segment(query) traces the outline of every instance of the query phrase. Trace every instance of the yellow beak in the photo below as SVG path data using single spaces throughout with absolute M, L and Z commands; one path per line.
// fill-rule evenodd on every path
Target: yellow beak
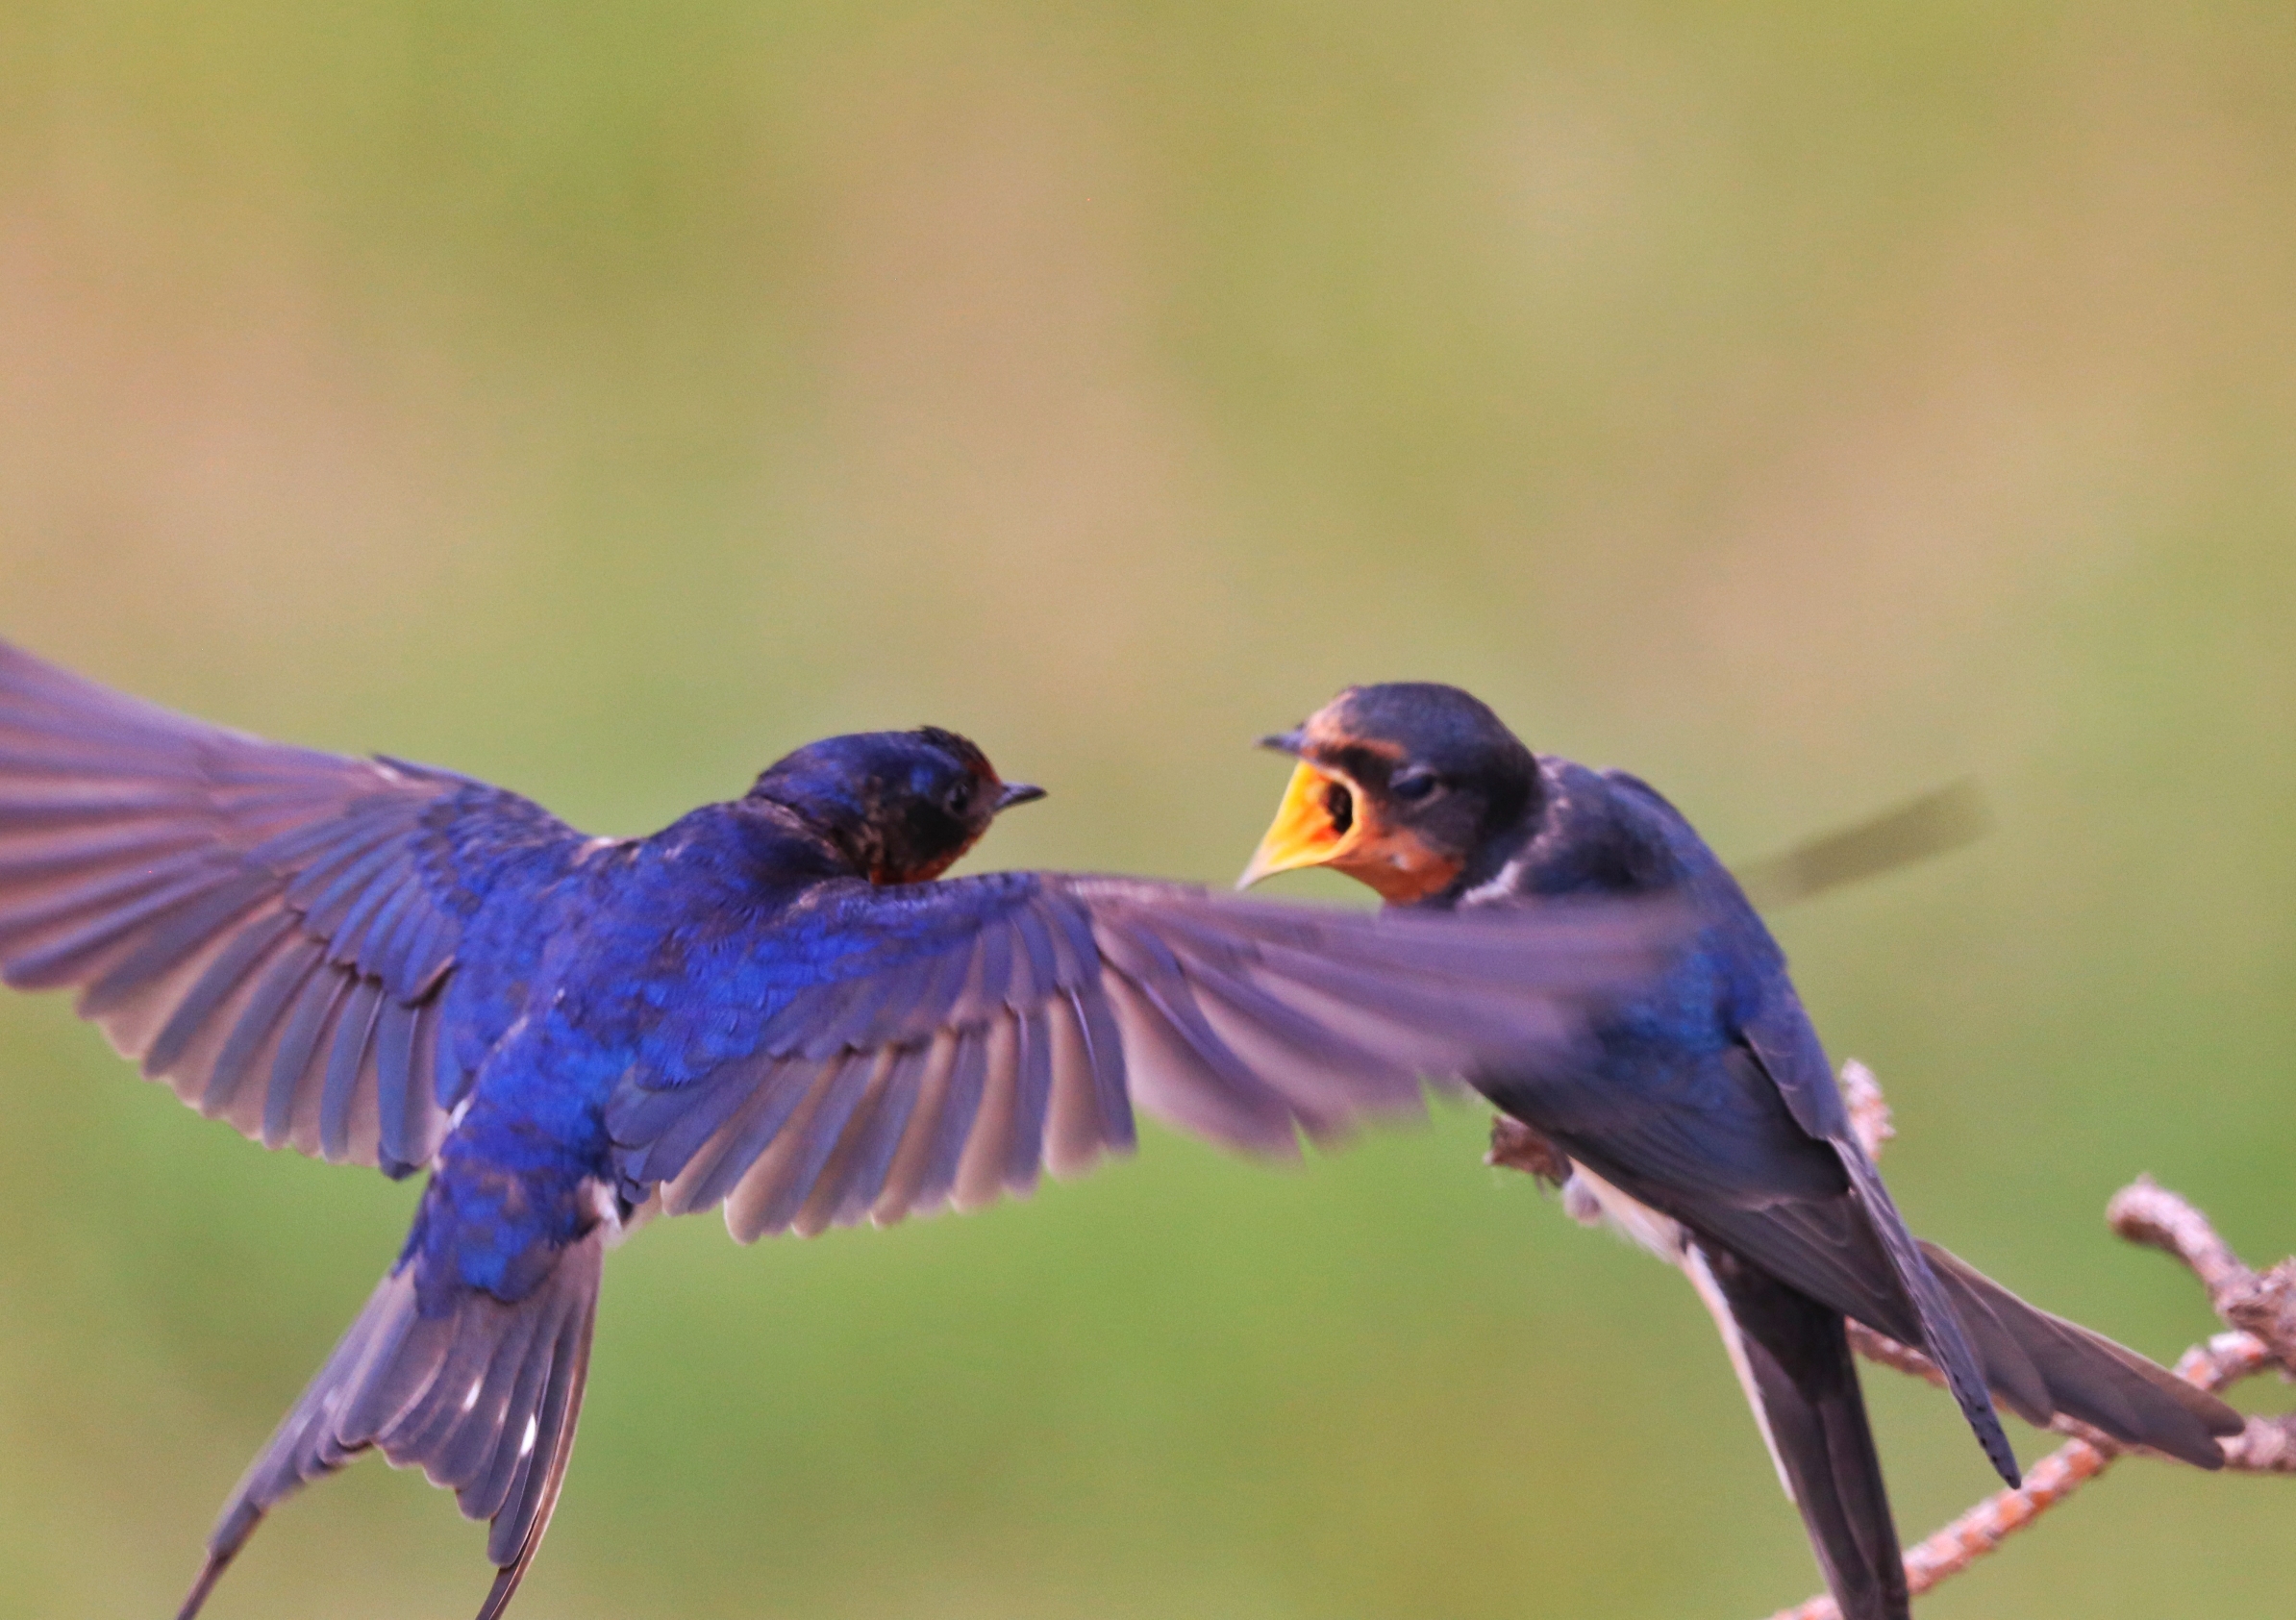
M 1326 795 L 1336 780 L 1303 760 L 1296 765 L 1274 818 L 1235 886 L 1242 890 L 1276 873 L 1330 863 L 1349 848 L 1360 825 L 1343 834 L 1334 825 Z

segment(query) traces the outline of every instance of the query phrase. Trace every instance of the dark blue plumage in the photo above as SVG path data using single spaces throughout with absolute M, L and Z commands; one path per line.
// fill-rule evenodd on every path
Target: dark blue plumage
M 2064 1415 L 2209 1468 L 2222 1464 L 2216 1438 L 2242 1426 L 2231 1409 L 2130 1351 L 2033 1308 L 1908 1230 L 1852 1127 L 1827 1056 L 1790 981 L 1784 956 L 1737 884 L 1685 817 L 1642 781 L 1532 753 L 1479 700 L 1449 686 L 1403 684 L 1349 689 L 1298 729 L 1267 741 L 1299 760 L 1283 805 L 1244 880 L 1315 863 L 1349 872 L 1410 912 L 1482 915 L 1673 895 L 1685 900 L 1696 930 L 1660 969 L 1610 1000 L 1575 1047 L 1513 1053 L 1474 1072 L 1472 1084 L 1523 1129 L 1532 1159 L 1575 1183 L 1573 1203 L 1608 1218 L 1687 1272 L 1716 1319 L 1837 1602 L 1847 1620 L 1906 1620 L 1908 1597 L 1893 1526 L 1846 1338 L 1845 1317 L 1923 1349 L 1939 1367 L 1993 1465 L 2014 1484 L 2018 1471 L 1991 1398 L 2037 1424 Z
M 723 1207 L 737 1238 L 978 1204 L 1133 1147 L 1135 1105 L 1235 1148 L 1274 1155 L 1421 1104 L 1422 1080 L 1451 1081 L 1503 1054 L 1568 1054 L 1598 1005 L 1653 970 L 1685 922 L 1668 904 L 1552 908 L 1497 925 L 1270 908 L 1137 881 L 1015 872 L 932 883 L 1030 787 L 1003 783 L 974 744 L 937 729 L 830 738 L 784 758 L 739 800 L 700 808 L 646 839 L 587 839 L 521 797 L 436 768 L 288 748 L 183 718 L 90 685 L 0 643 L 0 977 L 19 988 L 77 987 L 80 1010 L 188 1104 L 267 1144 L 429 1178 L 402 1254 L 227 1504 L 182 1617 L 189 1620 L 267 1509 L 370 1447 L 457 1491 L 463 1512 L 488 1520 L 497 1577 L 482 1620 L 505 1607 L 540 1541 L 571 1453 L 605 1249 L 642 1213 Z

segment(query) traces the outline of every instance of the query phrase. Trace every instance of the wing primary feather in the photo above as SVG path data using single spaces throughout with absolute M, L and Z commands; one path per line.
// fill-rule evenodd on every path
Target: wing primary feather
M 994 1202 L 1006 1179 L 1016 1110 L 1017 1029 L 1013 1016 L 1002 1011 L 984 1031 L 984 1076 L 974 1127 L 960 1157 L 951 1188 L 951 1203 L 959 1211 L 969 1211 Z
M 220 1109 L 244 1080 L 253 1079 L 260 1069 L 267 1076 L 274 1063 L 260 1060 L 277 1051 L 275 1041 L 293 1004 L 304 994 L 313 974 L 322 970 L 317 947 L 289 934 L 255 986 L 215 1060 L 201 1106 L 204 1112 L 212 1113 Z M 291 1090 L 287 1099 L 275 1099 L 266 1084 L 261 1138 L 266 1148 L 276 1148 L 285 1141 L 290 1113 Z
M 1090 1068 L 1097 1111 L 1105 1140 L 1113 1151 L 1129 1154 L 1136 1145 L 1136 1132 L 1120 1033 L 1102 984 L 1096 981 L 1088 990 L 1071 991 L 1068 998 Z
M 357 980 L 336 1021 L 328 1052 L 322 1093 L 320 1135 L 323 1155 L 329 1161 L 340 1161 L 349 1156 L 357 1101 L 356 1092 L 366 1048 L 383 1001 L 382 988 L 370 980 Z
M 137 871 L 71 892 L 0 921 L 0 947 L 14 952 L 6 965 L 10 984 L 35 991 L 76 983 L 87 963 L 122 939 L 179 908 L 188 908 L 231 884 L 230 870 L 206 864 L 187 874 Z
M 293 926 L 291 918 L 281 912 L 260 920 L 241 930 L 215 958 L 176 1009 L 142 1058 L 144 1074 L 155 1077 L 171 1073 L 219 1008 L 236 993 L 246 977 Z
M 407 1087 L 409 1141 L 412 1149 L 410 1163 L 427 1163 L 436 1154 L 445 1124 L 444 1114 L 437 1100 L 438 1057 L 443 1038 L 444 1017 L 439 1000 L 434 996 L 413 1009 L 413 1027 L 411 1035 Z
M 199 809 L 198 800 L 178 788 L 137 790 L 121 786 L 117 776 L 45 770 L 37 773 L 61 780 L 58 785 L 65 789 L 0 805 L 0 834 L 40 833 L 94 825 L 163 821 Z
M 73 823 L 61 836 L 0 841 L 0 886 L 39 893 L 38 886 L 77 877 L 83 880 L 77 892 L 86 894 L 87 883 L 112 871 L 140 876 L 162 875 L 170 868 L 199 858 L 210 850 L 211 840 L 203 832 L 166 825 L 131 824 L 122 828 L 98 827 L 93 831 Z
M 414 1014 L 385 993 L 376 1020 L 372 1043 L 376 1079 L 376 1102 L 380 1131 L 379 1149 L 387 1164 L 410 1165 L 421 1162 L 416 1156 L 418 1131 L 413 1110 L 428 1101 L 413 1092 L 411 1078 Z
M 267 835 L 246 850 L 246 860 L 281 876 L 287 901 L 299 910 L 308 910 L 308 900 L 333 872 L 367 849 L 371 839 L 406 817 L 373 810 L 346 809 L 340 813 Z
M 1242 975 L 1191 974 L 1191 982 L 1209 1015 L 1214 1006 L 1224 1007 L 1264 1037 L 1288 1050 L 1293 1066 L 1302 1061 L 1346 1078 L 1376 1102 L 1411 1101 L 1417 1098 L 1419 1075 L 1412 1068 L 1390 1060 L 1386 1054 L 1344 1038 L 1333 1026 L 1310 1016 Z
M 272 1146 L 273 1118 L 285 1122 L 278 1129 L 282 1140 L 320 1088 L 312 1084 L 314 1059 L 331 1031 L 333 1016 L 350 988 L 351 977 L 322 966 L 306 982 L 287 1015 L 274 1053 L 266 1091 L 265 1142 Z
M 152 982 L 199 953 L 211 941 L 264 906 L 270 897 L 270 885 L 258 874 L 244 874 L 190 901 L 152 930 L 131 952 L 98 975 L 82 994 L 78 1005 L 82 1017 L 102 1018 Z
M 1176 959 L 1148 929 L 1136 927 L 1115 931 L 1113 937 L 1132 949 L 1124 956 L 1111 955 L 1123 977 L 1185 1047 L 1201 1081 L 1224 1092 L 1231 1107 L 1246 1114 L 1267 1119 L 1285 1118 L 1282 1133 L 1288 1141 L 1288 1109 L 1249 1069 L 1204 1018 Z
M 250 862 L 282 875 L 286 903 L 307 916 L 348 866 L 372 859 L 390 832 L 384 817 L 376 814 L 348 811 L 301 828 L 292 828 L 262 840 L 247 852 Z
M 955 1034 L 944 1029 L 915 1049 L 920 1053 L 916 1101 L 886 1174 L 886 1184 L 868 1210 L 871 1222 L 882 1227 L 902 1221 L 918 1204 L 918 1196 L 929 1170 L 959 1042 Z
M 1053 1082 L 1051 1029 L 1041 1003 L 1014 1015 L 1015 1065 L 1013 1110 L 1003 1177 L 1007 1189 L 1024 1196 L 1036 1187 L 1043 1161 L 1045 1130 Z
M 1098 1159 L 1106 1145 L 1106 1133 L 1100 1111 L 1090 1056 L 1072 990 L 1051 999 L 1044 1009 L 1047 1058 L 1050 1068 L 1050 1092 L 1045 1111 L 1043 1164 L 1055 1177 L 1065 1178 L 1079 1174 Z
M 752 1170 L 753 1177 L 763 1171 L 760 1191 L 771 1190 L 749 1210 L 748 1185 L 729 1198 L 728 1220 L 732 1226 L 738 1209 L 744 1218 L 734 1234 L 741 1241 L 787 1229 L 808 1201 L 871 1082 L 880 1056 L 872 1051 L 849 1053 L 830 1066 L 814 1089 L 803 1127 L 791 1131 L 782 1146 L 788 1158 L 769 1172 L 762 1162 Z
M 55 670 L 12 647 L 0 646 L 0 976 L 16 984 L 78 988 L 80 1012 L 188 1103 L 218 1112 L 249 1136 L 276 1145 L 327 1144 L 353 1159 L 387 1136 L 398 1170 L 437 1134 L 437 1097 L 465 1084 L 461 1066 L 420 1047 L 438 1014 L 421 1014 L 450 970 L 464 927 L 489 904 L 513 912 L 574 868 L 585 843 L 530 802 L 453 774 L 287 747 L 166 713 Z M 346 1022 L 347 994 L 305 960 L 312 950 L 357 969 L 411 1010 L 377 1034 L 370 991 Z M 499 1038 L 510 1013 L 484 997 L 457 1003 L 456 1038 L 472 1053 Z M 388 1078 L 394 1106 L 376 1116 L 372 1082 Z M 319 1077 L 333 1066 L 336 1096 Z M 511 952 L 539 949 L 529 935 Z
M 1550 1040 L 1560 1026 L 1552 1003 L 1543 997 L 1526 1002 L 1518 997 L 1494 998 L 1476 994 L 1455 982 L 1432 978 L 1412 978 L 1273 942 L 1262 949 L 1262 961 L 1274 974 L 1354 1006 L 1376 1009 L 1392 1025 L 1440 1033 L 1456 1049 L 1501 1055 L 1518 1052 L 1524 1045 Z
M 931 1148 L 911 1208 L 933 1208 L 949 1196 L 979 1109 L 986 1073 L 986 1032 L 976 1027 L 955 1032 L 955 1047 L 945 1089 L 934 1127 Z
M 1160 999 L 1122 971 L 1104 979 L 1125 1031 L 1126 1064 L 1140 1103 L 1174 1124 L 1215 1140 L 1269 1156 L 1293 1157 L 1298 1151 L 1289 1111 L 1268 1094 L 1240 1093 L 1221 1073 L 1207 1068 L 1203 1053 L 1167 1012 Z
M 931 1048 L 929 1043 L 919 1042 L 891 1050 L 881 1093 L 836 1194 L 829 1219 L 837 1226 L 854 1224 L 868 1214 L 886 1189 L 893 1161 L 916 1108 Z
M 875 1047 L 852 1055 L 866 1067 L 866 1084 L 821 1169 L 813 1179 L 803 1203 L 790 1221 L 789 1230 L 799 1236 L 814 1236 L 832 1225 L 845 1199 L 847 1186 L 874 1128 L 897 1057 L 894 1048 Z
M 709 1208 L 729 1196 L 757 1159 L 771 1149 L 793 1114 L 808 1097 L 818 1066 L 794 1059 L 776 1064 L 716 1139 L 724 1144 L 711 1159 L 699 1157 L 678 1180 L 700 1169 L 693 1191 L 669 1208 L 672 1214 Z

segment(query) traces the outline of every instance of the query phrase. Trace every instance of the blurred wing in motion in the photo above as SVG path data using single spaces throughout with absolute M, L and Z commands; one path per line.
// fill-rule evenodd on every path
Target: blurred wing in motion
M 837 899 L 836 933 L 927 941 L 889 963 L 862 957 L 828 986 L 792 999 L 765 1020 L 750 1052 L 690 1078 L 632 1077 L 608 1109 L 626 1197 L 660 1184 L 672 1214 L 722 1204 L 737 1239 L 871 1219 L 883 1224 L 951 1202 L 962 1209 L 1032 1189 L 1042 1168 L 1068 1175 L 1134 1145 L 1133 1106 L 1222 1145 L 1268 1156 L 1297 1155 L 1299 1134 L 1331 1141 L 1364 1116 L 1417 1112 L 1423 1080 L 1458 1081 L 1486 1061 L 1566 1061 L 1593 1007 L 1654 972 L 1687 921 L 1676 903 L 1606 903 L 1482 915 L 1330 911 L 1215 897 L 1197 888 L 1120 879 L 1011 873 L 898 888 L 852 887 Z
M 1983 792 L 1974 780 L 1964 779 L 1861 823 L 1806 842 L 1781 854 L 1755 861 L 1734 871 L 1740 886 L 1759 910 L 1769 910 L 1969 845 L 1989 831 L 1993 821 Z
M 177 715 L 89 683 L 0 642 L 0 979 L 21 989 L 78 988 L 77 1009 L 189 1105 L 265 1144 L 401 1172 L 430 1159 L 463 1084 L 441 1030 L 440 1000 L 463 925 L 514 854 L 569 860 L 578 836 L 528 801 L 447 772 L 280 745 Z

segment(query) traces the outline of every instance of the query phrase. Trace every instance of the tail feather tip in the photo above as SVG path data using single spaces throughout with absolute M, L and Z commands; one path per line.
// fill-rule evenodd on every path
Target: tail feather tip
M 195 1620 L 230 1560 L 231 1554 L 211 1552 L 177 1614 L 176 1620 Z

